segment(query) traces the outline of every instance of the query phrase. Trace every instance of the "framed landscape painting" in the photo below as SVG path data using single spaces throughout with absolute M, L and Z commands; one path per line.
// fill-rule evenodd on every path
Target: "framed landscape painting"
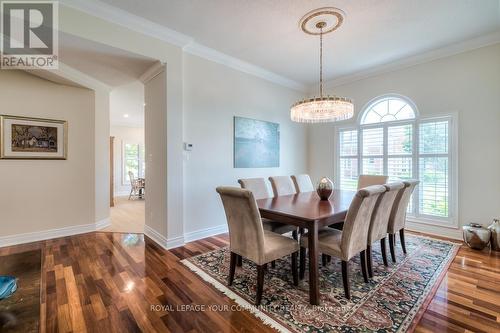
M 4 115 L 0 115 L 0 159 L 67 159 L 67 122 L 63 120 L 58 120 L 34 118 Z
M 279 167 L 280 161 L 280 133 L 279 124 L 270 122 L 240 117 L 234 117 L 234 168 L 260 168 Z

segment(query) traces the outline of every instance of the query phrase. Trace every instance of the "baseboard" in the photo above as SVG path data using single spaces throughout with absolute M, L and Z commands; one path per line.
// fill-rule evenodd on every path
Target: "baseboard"
M 114 192 L 114 197 L 126 197 L 124 196 L 128 197 L 130 194 L 130 190 L 128 191 L 124 191 Z
M 431 225 L 425 224 L 421 224 L 413 222 L 407 221 L 405 227 L 406 230 L 419 232 L 437 236 L 445 237 L 458 240 L 463 240 L 462 234 L 462 230 L 457 228 L 442 227 Z
M 0 247 L 10 246 L 15 245 L 28 243 L 63 237 L 92 232 L 103 229 L 110 225 L 110 220 L 107 218 L 92 224 L 80 225 L 48 230 L 5 236 L 0 237 Z
M 154 229 L 147 225 L 145 225 L 144 230 L 145 235 L 147 236 L 154 241 L 163 248 L 167 250 L 174 248 L 179 247 L 184 245 L 184 237 L 182 236 L 177 237 L 169 239 L 165 238 L 164 236 Z
M 184 240 L 186 243 L 213 236 L 224 233 L 228 233 L 228 229 L 227 224 L 217 226 L 203 229 L 192 232 L 186 233 L 184 235 Z

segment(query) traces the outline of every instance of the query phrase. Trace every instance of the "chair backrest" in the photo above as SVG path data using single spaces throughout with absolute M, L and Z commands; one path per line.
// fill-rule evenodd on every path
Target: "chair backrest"
M 406 213 L 410 198 L 415 188 L 419 184 L 419 180 L 409 180 L 403 182 L 405 187 L 399 191 L 393 206 L 389 220 L 388 233 L 393 234 L 404 228 L 406 220 Z
M 255 200 L 270 198 L 274 196 L 268 185 L 268 182 L 263 178 L 251 178 L 249 179 L 239 179 L 238 182 L 242 188 L 249 190 L 253 193 Z
M 302 174 L 298 175 L 293 175 L 291 176 L 292 180 L 293 181 L 297 192 L 310 192 L 315 190 L 309 175 L 307 174 Z
M 381 239 L 386 237 L 388 228 L 389 220 L 395 200 L 400 190 L 404 188 L 404 184 L 401 182 L 395 182 L 393 183 L 385 184 L 386 192 L 380 195 L 375 207 L 371 220 L 368 235 L 368 240 L 367 244 L 370 245 L 374 242 Z
M 386 183 L 388 179 L 388 176 L 382 175 L 360 175 L 358 178 L 358 190 L 369 186 L 376 185 L 382 185 Z
M 359 190 L 354 197 L 349 208 L 345 219 L 340 247 L 341 247 L 341 259 L 347 261 L 358 253 L 366 249 L 367 243 L 368 232 L 372 215 L 374 210 L 375 205 L 380 195 L 386 191 L 385 187 L 381 185 L 373 185 Z
M 217 187 L 216 191 L 218 192 L 222 200 L 228 224 L 230 241 L 230 250 L 251 260 L 258 264 L 264 261 L 264 233 L 260 214 L 254 197 L 251 191 L 234 187 Z
M 269 177 L 272 187 L 275 196 L 286 195 L 295 194 L 298 192 L 297 191 L 291 177 L 287 176 L 276 176 L 272 177 Z
M 133 185 L 135 182 L 135 177 L 133 172 L 132 171 L 128 171 L 128 174 L 130 182 Z

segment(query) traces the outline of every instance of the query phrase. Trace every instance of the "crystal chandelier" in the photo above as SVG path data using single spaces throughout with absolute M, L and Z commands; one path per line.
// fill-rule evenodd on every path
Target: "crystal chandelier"
M 342 24 L 344 17 L 343 12 L 336 8 L 320 8 L 307 14 L 301 19 L 300 26 L 305 33 L 313 35 L 319 35 L 320 39 L 320 72 L 319 97 L 301 100 L 295 103 L 291 108 L 291 120 L 295 122 L 310 123 L 333 122 L 352 118 L 354 113 L 354 106 L 351 100 L 347 98 L 334 96 L 323 96 L 323 35 L 331 32 L 337 29 Z

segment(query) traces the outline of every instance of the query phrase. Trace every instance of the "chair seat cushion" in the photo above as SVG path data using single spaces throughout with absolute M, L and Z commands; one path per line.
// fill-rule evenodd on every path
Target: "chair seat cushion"
M 261 265 L 283 257 L 295 252 L 299 251 L 299 245 L 297 241 L 288 237 L 277 234 L 277 233 L 266 230 L 264 230 L 265 258 L 265 262 L 257 263 L 257 264 Z
M 280 234 L 284 234 L 295 230 L 298 228 L 295 226 L 286 224 L 274 221 L 269 219 L 264 218 L 262 219 L 263 225 L 263 229 L 266 230 L 274 232 Z
M 318 248 L 319 252 L 340 258 L 342 258 L 340 248 L 342 236 L 342 231 L 335 229 L 329 228 L 325 228 L 318 231 Z M 308 246 L 308 232 L 301 237 L 301 246 L 307 248 Z

